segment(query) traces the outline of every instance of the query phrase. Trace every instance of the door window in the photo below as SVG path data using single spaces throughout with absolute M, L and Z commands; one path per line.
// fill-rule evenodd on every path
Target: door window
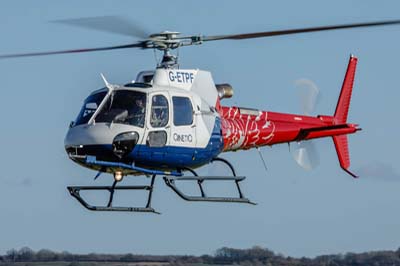
M 173 109 L 174 113 L 173 115 L 174 125 L 177 126 L 191 125 L 193 122 L 193 108 L 190 99 L 187 97 L 182 97 L 174 96 L 172 97 L 173 105 Z
M 151 114 L 150 123 L 153 128 L 164 127 L 168 124 L 169 118 L 169 110 L 168 101 L 166 97 L 162 95 L 156 95 L 152 97 L 152 101 Z

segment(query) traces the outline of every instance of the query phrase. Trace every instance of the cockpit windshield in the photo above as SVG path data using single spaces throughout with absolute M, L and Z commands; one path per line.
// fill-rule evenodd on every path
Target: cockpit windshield
M 140 127 L 144 127 L 145 120 L 146 106 L 146 94 L 141 92 L 126 90 L 117 90 L 112 93 L 107 99 L 105 103 L 102 107 L 99 113 L 96 115 L 95 120 L 98 124 L 100 122 L 111 123 L 115 123 L 126 124 Z
M 108 91 L 103 91 L 98 93 L 90 95 L 85 101 L 83 106 L 74 124 L 75 125 L 87 124 L 95 112 L 106 95 Z

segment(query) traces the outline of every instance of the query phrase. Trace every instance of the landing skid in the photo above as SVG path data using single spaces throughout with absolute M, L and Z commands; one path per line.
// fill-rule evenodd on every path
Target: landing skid
M 158 176 L 162 176 L 167 186 L 171 188 L 179 197 L 187 201 L 198 202 L 219 202 L 256 204 L 243 196 L 239 183 L 246 178 L 243 176 L 236 176 L 236 173 L 233 167 L 227 160 L 220 158 L 215 158 L 211 161 L 221 161 L 229 167 L 232 173 L 232 176 L 199 176 L 193 169 L 187 168 L 178 169 L 178 171 L 173 173 L 177 173 L 177 175 L 172 175 L 153 173 L 149 185 L 135 186 L 117 186 L 120 180 L 116 181 L 110 186 L 71 186 L 67 187 L 70 194 L 85 208 L 92 211 L 108 211 L 131 212 L 139 212 L 160 214 L 151 207 L 152 196 L 154 187 L 155 178 Z M 131 207 L 113 206 L 114 193 L 121 190 L 130 191 L 142 190 L 148 192 L 147 201 L 146 205 L 143 207 Z M 238 197 L 211 197 L 207 196 L 203 187 L 203 182 L 217 181 L 230 181 L 235 183 L 238 193 Z M 80 194 L 81 191 L 107 191 L 109 194 L 109 199 L 107 204 L 103 206 L 90 205 Z M 179 189 L 176 183 L 181 181 L 192 182 L 197 182 L 200 190 L 200 196 L 195 196 L 187 195 Z M 187 171 L 192 172 L 193 176 L 182 176 L 182 172 Z M 97 163 L 95 159 L 91 158 L 92 165 Z M 107 162 L 101 161 L 101 165 L 103 166 Z
M 187 201 L 193 201 L 216 202 L 222 202 L 243 203 L 247 203 L 256 205 L 248 199 L 243 196 L 239 189 L 239 197 L 207 197 L 202 188 L 200 190 L 202 196 L 190 196 L 185 194 L 176 186 L 175 181 L 197 181 L 200 187 L 204 181 L 232 181 L 239 182 L 245 179 L 245 176 L 237 177 L 213 176 L 198 176 L 194 177 L 164 177 L 164 180 L 167 186 L 171 188 L 178 196 Z
M 151 181 L 150 185 L 138 186 L 116 186 L 118 182 L 115 180 L 112 186 L 71 186 L 67 187 L 68 190 L 73 197 L 77 199 L 79 203 L 87 209 L 93 211 L 109 211 L 132 212 L 144 212 L 160 214 L 160 213 L 154 210 L 151 206 L 152 194 L 156 175 L 153 175 Z M 148 197 L 147 202 L 145 207 L 120 207 L 112 205 L 114 197 L 115 190 L 143 190 L 148 191 Z M 80 191 L 108 191 L 110 194 L 108 204 L 105 206 L 95 206 L 90 204 L 81 197 Z
M 219 202 L 242 203 L 247 203 L 257 205 L 248 199 L 244 197 L 242 192 L 240 186 L 239 182 L 243 181 L 247 177 L 243 176 L 236 176 L 236 173 L 233 167 L 227 160 L 220 158 L 214 158 L 211 162 L 217 161 L 221 161 L 229 167 L 232 173 L 232 176 L 199 176 L 193 169 L 187 168 L 182 169 L 186 170 L 192 173 L 195 176 L 169 177 L 165 176 L 164 180 L 167 186 L 171 188 L 178 196 L 187 201 L 208 202 Z M 205 192 L 203 186 L 203 181 L 234 181 L 236 185 L 238 193 L 238 197 L 208 197 Z M 196 181 L 199 187 L 201 196 L 190 196 L 182 192 L 177 186 L 175 181 Z

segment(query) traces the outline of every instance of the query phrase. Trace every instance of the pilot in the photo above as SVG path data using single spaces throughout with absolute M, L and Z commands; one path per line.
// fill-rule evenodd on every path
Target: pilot
M 143 114 L 145 113 L 145 109 L 143 101 L 143 99 L 139 98 L 137 98 L 135 102 L 136 106 L 135 105 L 136 113 L 139 114 Z

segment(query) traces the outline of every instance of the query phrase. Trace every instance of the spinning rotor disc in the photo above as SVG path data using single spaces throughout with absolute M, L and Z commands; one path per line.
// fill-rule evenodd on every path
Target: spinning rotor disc
M 141 39 L 133 43 L 112 46 L 89 48 L 85 48 L 54 51 L 34 52 L 0 55 L 0 59 L 38 56 L 62 54 L 84 53 L 89 52 L 112 50 L 132 48 L 149 49 L 157 49 L 166 52 L 170 50 L 178 48 L 182 46 L 198 45 L 209 41 L 232 40 L 239 40 L 288 35 L 295 34 L 345 29 L 384 26 L 400 24 L 400 20 L 393 20 L 359 23 L 321 26 L 305 28 L 299 28 L 260 32 L 220 35 L 211 36 L 203 35 L 197 35 L 181 36 L 179 32 L 173 31 L 164 31 L 159 33 L 149 34 L 148 31 L 122 18 L 114 16 L 105 16 L 101 17 L 82 18 L 63 20 L 57 20 L 52 22 L 81 27 L 95 30 L 125 35 Z

